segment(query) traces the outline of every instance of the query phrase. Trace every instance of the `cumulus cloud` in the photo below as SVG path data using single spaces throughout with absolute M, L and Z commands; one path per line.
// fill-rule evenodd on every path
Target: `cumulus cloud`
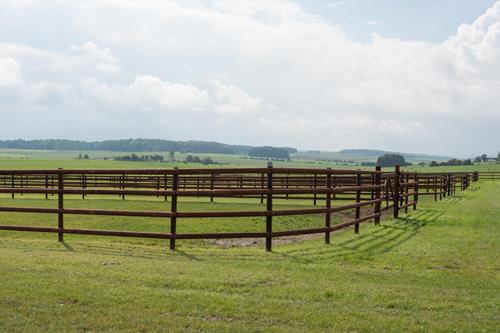
M 19 71 L 19 65 L 17 61 L 10 57 L 0 57 L 0 86 L 11 86 L 20 83 L 21 79 Z
M 480 145 L 495 151 L 494 142 L 500 139 L 497 129 L 500 124 L 500 102 L 496 96 L 500 85 L 500 1 L 471 24 L 462 24 L 455 34 L 442 43 L 417 42 L 386 38 L 375 34 L 369 43 L 361 43 L 348 39 L 340 26 L 308 13 L 295 2 L 282 0 L 190 2 L 182 1 L 106 1 L 68 2 L 1 2 L 0 11 L 15 39 L 0 44 L 0 106 L 10 104 L 0 110 L 2 118 L 16 121 L 32 110 L 43 110 L 53 115 L 71 113 L 70 122 L 56 133 L 45 131 L 34 123 L 29 130 L 32 136 L 91 138 L 140 136 L 179 139 L 205 139 L 239 143 L 289 145 L 305 148 L 334 149 L 354 146 L 443 153 L 464 153 L 476 151 Z M 50 16 L 54 26 L 68 27 L 63 35 L 58 37 L 51 26 L 37 31 L 46 44 L 15 41 L 17 31 L 21 39 L 23 29 L 8 17 L 14 11 L 22 19 L 35 25 Z M 24 137 L 27 125 L 21 129 L 11 128 L 3 133 L 8 137 Z M 456 129 L 465 127 L 476 136 L 468 137 Z M 86 120 L 87 132 L 78 131 Z M 449 133 L 447 141 L 442 139 L 443 133 Z M 342 6 L 346 1 L 330 3 Z

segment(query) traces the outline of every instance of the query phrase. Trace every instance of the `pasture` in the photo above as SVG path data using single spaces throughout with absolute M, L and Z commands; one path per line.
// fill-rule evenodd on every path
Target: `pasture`
M 205 240 L 181 240 L 175 253 L 168 250 L 168 240 L 132 239 L 110 237 L 66 235 L 64 243 L 57 243 L 57 235 L 7 231 L 0 231 L 0 331 L 17 332 L 151 331 L 254 332 L 373 332 L 430 331 L 493 332 L 499 330 L 500 278 L 500 243 L 498 219 L 500 212 L 500 182 L 474 182 L 470 189 L 435 203 L 430 197 L 421 199 L 417 210 L 396 220 L 385 216 L 380 226 L 362 224 L 360 234 L 354 234 L 352 228 L 333 233 L 331 245 L 325 245 L 321 235 L 279 241 L 270 253 L 264 252 L 261 243 Z M 165 231 L 168 223 L 161 219 L 85 216 L 68 216 L 65 223 L 71 227 L 127 229 L 137 231 Z M 146 200 L 136 197 L 103 199 L 96 196 L 81 200 L 76 197 L 66 199 L 68 207 L 84 208 L 162 210 L 166 206 L 162 198 Z M 263 218 L 233 218 L 229 220 L 208 219 L 179 222 L 179 232 L 230 231 L 246 231 L 263 230 Z M 204 199 L 191 198 L 179 201 L 180 210 L 255 210 L 263 208 L 257 201 L 217 198 L 215 204 Z M 69 167 L 93 168 L 93 160 L 12 159 L 1 159 L 2 168 L 33 168 Z M 2 224 L 55 225 L 55 216 L 1 212 Z M 52 208 L 57 202 L 54 198 L 44 199 L 39 195 L 23 195 L 12 199 L 4 193 L 0 198 L 0 206 L 27 205 Z M 275 229 L 322 226 L 322 216 L 292 216 L 275 219 Z M 282 200 L 275 203 L 280 209 L 303 208 L 311 202 Z M 125 167 L 123 162 L 99 160 L 100 166 Z M 130 167 L 141 168 L 153 163 L 130 162 Z M 333 221 L 339 222 L 344 216 L 332 214 Z

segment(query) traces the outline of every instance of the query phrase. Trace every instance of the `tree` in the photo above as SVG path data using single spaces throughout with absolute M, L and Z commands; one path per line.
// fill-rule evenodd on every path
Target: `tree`
M 474 162 L 476 163 L 480 163 L 482 160 L 481 156 L 478 156 L 474 158 Z
M 205 157 L 202 161 L 202 163 L 206 165 L 210 164 L 214 164 L 214 161 L 209 157 Z
M 256 157 L 271 158 L 288 160 L 290 157 L 288 149 L 265 146 L 263 147 L 255 147 L 250 149 L 248 153 L 249 156 Z
M 377 160 L 377 165 L 383 167 L 393 167 L 396 165 L 404 166 L 407 165 L 405 159 L 402 155 L 396 154 L 383 154 L 385 155 L 379 157 Z
M 435 161 L 431 161 L 430 166 L 431 167 L 437 167 L 438 165 L 439 164 Z
M 173 162 L 175 161 L 175 152 L 173 151 L 169 151 L 169 160 Z
M 482 153 L 481 158 L 483 162 L 487 162 L 488 158 L 486 154 L 483 154 Z
M 500 152 L 498 152 L 497 157 L 497 161 L 500 161 Z
M 90 159 L 89 158 L 89 155 L 87 154 L 85 154 L 83 158 L 86 160 Z
M 79 160 L 83 159 L 83 157 L 81 153 L 78 155 L 78 159 L 81 159 Z
M 463 161 L 463 165 L 473 165 L 472 161 L 471 159 L 467 159 Z

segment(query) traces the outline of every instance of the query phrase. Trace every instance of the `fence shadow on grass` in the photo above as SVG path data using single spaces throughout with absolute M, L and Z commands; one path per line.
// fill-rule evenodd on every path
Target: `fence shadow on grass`
M 0 247 L 16 249 L 27 251 L 31 250 L 54 251 L 69 251 L 79 253 L 148 259 L 207 261 L 213 260 L 220 261 L 229 260 L 254 261 L 290 260 L 300 263 L 309 263 L 341 257 L 351 258 L 368 259 L 373 256 L 390 252 L 417 236 L 421 229 L 429 223 L 436 222 L 443 212 L 433 209 L 421 208 L 397 220 L 383 220 L 379 227 L 362 224 L 359 235 L 352 234 L 354 228 L 348 228 L 338 232 L 332 233 L 332 243 L 328 245 L 323 245 L 323 234 L 318 234 L 315 239 L 290 244 L 281 244 L 276 246 L 272 254 L 267 254 L 261 246 L 225 248 L 217 247 L 213 245 L 187 246 L 183 249 L 181 244 L 173 255 L 168 249 L 168 241 L 151 244 L 136 243 L 125 240 L 106 243 L 80 239 L 60 243 L 45 239 L 30 240 L 28 245 L 27 239 L 0 238 Z
M 279 252 L 279 254 L 285 257 L 304 262 L 311 262 L 321 259 L 327 259 L 335 257 L 356 257 L 368 259 L 369 257 L 389 252 L 397 248 L 417 236 L 421 229 L 429 223 L 435 222 L 443 213 L 440 211 L 429 209 L 422 209 L 400 219 L 382 222 L 381 227 L 361 228 L 360 235 L 351 235 L 346 239 L 345 235 L 339 235 L 337 238 L 334 233 L 332 239 L 332 244 L 322 247 L 313 245 L 312 243 L 303 244 L 304 247 L 288 251 Z M 352 232 L 351 228 L 343 230 L 343 233 Z M 341 239 L 336 242 L 336 238 Z

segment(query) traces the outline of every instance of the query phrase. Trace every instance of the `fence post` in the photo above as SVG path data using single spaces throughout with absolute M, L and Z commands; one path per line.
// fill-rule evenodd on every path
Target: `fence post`
M 316 189 L 317 187 L 317 175 L 315 172 L 313 180 L 313 188 Z M 313 195 L 313 205 L 316 206 L 317 204 L 317 195 L 315 192 Z
M 376 166 L 375 183 L 377 187 L 375 191 L 375 199 L 379 201 L 375 204 L 375 214 L 380 214 L 381 210 L 381 188 L 380 190 L 381 182 L 381 173 L 380 175 L 381 170 L 381 166 Z M 375 217 L 375 225 L 380 225 L 380 215 L 379 215 Z M 372 192 L 373 194 L 373 190 L 372 188 Z
M 435 177 L 433 178 L 434 194 L 434 201 L 437 201 L 438 191 L 437 193 L 438 187 L 437 178 Z
M 289 187 L 289 173 L 287 173 L 286 178 L 286 188 L 288 191 Z M 285 199 L 286 198 L 287 201 L 289 198 L 289 194 L 287 191 L 286 195 Z
M 418 174 L 419 173 L 415 172 L 414 179 L 414 193 L 413 202 L 414 200 L 413 210 L 415 210 L 417 209 L 417 205 L 419 194 L 419 186 L 418 182 L 419 182 Z
M 404 202 L 405 206 L 405 214 L 409 213 L 408 212 L 409 194 L 409 173 L 406 173 L 405 182 L 405 190 L 404 188 L 405 198 Z
M 178 184 L 179 176 L 177 170 L 179 169 L 176 167 L 174 167 L 173 177 L 172 184 L 171 208 L 171 213 L 176 213 L 177 211 L 177 196 Z M 175 215 L 171 217 L 170 226 L 170 232 L 171 236 L 175 236 L 176 232 L 176 226 L 177 218 Z M 170 250 L 173 251 L 175 250 L 176 240 L 175 238 L 171 238 L 170 241 Z
M 439 200 L 441 201 L 445 196 L 445 176 L 441 176 L 443 177 L 439 178 Z
M 400 166 L 396 164 L 395 169 L 395 178 L 393 194 L 393 199 L 394 203 L 393 208 L 393 216 L 395 219 L 399 218 L 399 201 L 400 181 Z
M 15 187 L 15 177 L 13 173 L 11 176 L 11 188 L 14 189 Z M 13 199 L 15 198 L 15 194 L 13 191 L 11 194 L 11 198 Z
M 58 241 L 63 243 L 64 239 L 64 216 L 63 212 L 64 206 L 64 199 L 63 195 L 64 185 L 64 179 L 62 171 L 63 170 L 62 168 L 58 168 L 59 172 L 58 173 Z
M 264 186 L 264 173 L 262 173 L 261 176 L 261 189 L 262 189 L 266 188 Z M 264 200 L 264 194 L 261 194 L 260 197 L 260 203 L 263 204 Z
M 358 188 L 356 191 L 356 203 L 359 204 L 361 201 L 361 190 Z M 361 186 L 361 174 L 359 168 L 358 171 L 356 179 L 356 184 L 358 187 Z M 361 207 L 359 205 L 356 207 L 355 212 L 355 218 L 356 220 L 360 218 L 360 211 Z M 359 223 L 355 223 L 355 226 L 354 231 L 357 235 L 359 232 Z
M 48 190 L 49 184 L 48 178 L 48 174 L 45 174 L 45 187 L 46 191 Z M 48 199 L 48 193 L 49 192 L 45 192 L 45 199 Z
M 386 203 L 385 208 L 386 212 L 389 208 L 389 195 L 390 181 L 390 177 L 386 177 L 385 184 L 385 189 L 384 187 L 385 194 L 385 199 Z M 392 186 L 391 189 L 392 191 Z
M 451 175 L 449 172 L 448 177 L 448 194 L 449 198 L 451 196 L 453 192 L 452 193 L 451 182 Z
M 82 174 L 82 189 L 86 189 L 87 188 L 86 185 L 86 178 L 85 174 Z M 85 193 L 82 193 L 82 199 L 85 199 L 86 195 Z
M 164 190 L 167 191 L 168 189 L 168 176 L 166 173 L 164 176 Z M 164 201 L 168 201 L 168 195 L 165 194 L 164 199 Z
M 325 227 L 330 229 L 331 225 L 331 193 L 327 191 L 326 198 L 326 207 L 328 210 L 325 215 Z M 328 190 L 331 190 L 331 168 L 327 168 L 326 181 L 326 186 Z M 325 244 L 330 244 L 330 230 L 325 231 Z
M 273 205 L 273 195 L 270 191 L 267 195 L 266 209 L 269 215 L 266 216 L 266 251 L 272 251 L 272 219 L 273 219 L 272 215 Z M 269 162 L 267 166 L 268 170 L 267 175 L 267 189 L 272 191 L 273 187 L 273 167 L 272 162 Z
M 211 173 L 210 184 L 210 190 L 213 191 L 214 189 L 215 177 L 215 173 L 213 172 Z M 214 202 L 214 197 L 212 194 L 210 197 L 210 202 Z
M 121 189 L 124 190 L 125 190 L 125 174 L 122 175 L 121 184 Z M 122 200 L 125 200 L 125 195 L 122 191 Z

